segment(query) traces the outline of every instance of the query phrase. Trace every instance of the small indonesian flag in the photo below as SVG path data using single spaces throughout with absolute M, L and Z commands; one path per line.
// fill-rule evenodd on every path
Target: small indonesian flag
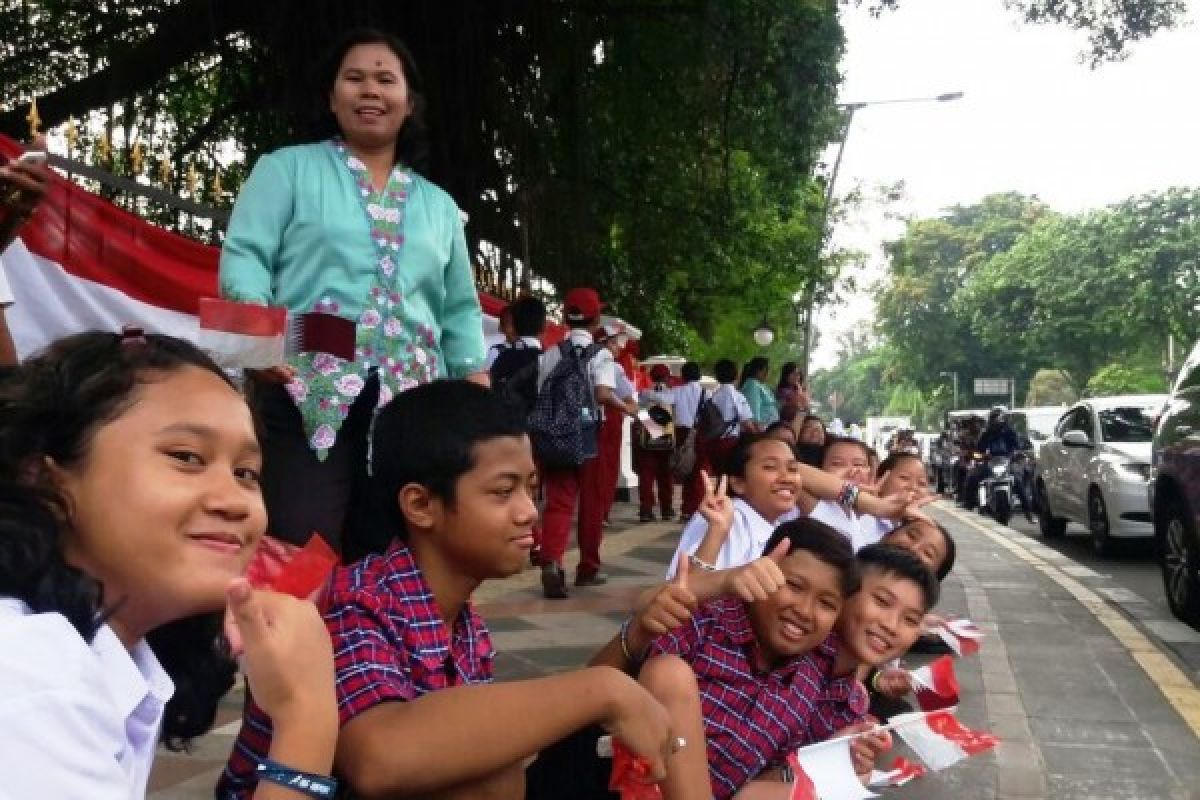
M 942 625 L 935 629 L 935 633 L 959 656 L 973 655 L 979 652 L 984 634 L 974 623 L 966 619 L 948 620 Z
M 1000 739 L 986 732 L 977 732 L 963 726 L 949 710 L 930 713 L 916 712 L 895 716 L 888 723 L 930 770 L 939 771 L 953 765 L 966 758 L 994 748 Z
M 353 321 L 336 315 L 320 312 L 309 312 L 293 315 L 289 320 L 288 352 L 303 353 L 326 353 L 344 360 L 352 360 L 355 355 L 357 328 Z
M 854 737 L 848 736 L 828 740 L 801 748 L 789 755 L 788 762 L 793 772 L 794 782 L 790 800 L 860 800 L 877 796 L 865 787 L 855 771 L 849 747 Z
M 272 590 L 302 599 L 314 599 L 338 562 L 338 557 L 321 536 L 314 533 L 302 548 L 265 535 L 244 575 L 253 588 Z
M 873 788 L 897 787 L 902 786 L 915 779 L 924 776 L 927 772 L 925 768 L 902 757 L 896 757 L 887 771 L 873 770 L 867 785 Z
M 271 307 L 202 297 L 199 301 L 199 334 L 196 345 L 209 352 L 223 367 L 263 369 L 284 364 L 286 350 L 287 310 L 281 307 Z
M 939 658 L 927 665 L 912 671 L 911 675 L 914 691 L 920 708 L 924 711 L 936 711 L 956 706 L 959 701 L 959 686 L 955 672 L 953 659 L 947 655 Z
M 602 736 L 597 741 L 596 748 L 598 757 L 613 759 L 608 789 L 617 792 L 621 800 L 662 800 L 662 789 L 657 783 L 649 782 L 651 766 L 648 760 L 632 751 L 620 741 L 611 736 Z

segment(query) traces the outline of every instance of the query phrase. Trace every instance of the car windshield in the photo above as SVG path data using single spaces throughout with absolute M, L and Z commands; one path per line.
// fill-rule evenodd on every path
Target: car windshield
M 1139 407 L 1118 407 L 1099 411 L 1098 415 L 1100 422 L 1104 441 L 1120 443 L 1150 442 L 1153 435 L 1154 409 Z

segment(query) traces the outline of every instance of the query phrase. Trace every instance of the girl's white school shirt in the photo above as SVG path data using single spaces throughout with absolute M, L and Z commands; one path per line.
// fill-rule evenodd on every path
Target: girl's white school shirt
M 107 625 L 100 626 L 90 646 L 60 613 L 36 613 L 16 598 L 0 597 L 0 798 L 15 800 L 35 797 L 98 800 L 143 800 L 166 705 L 175 687 L 144 640 L 128 650 Z
M 867 514 L 859 515 L 845 510 L 840 504 L 822 499 L 814 508 L 808 517 L 824 523 L 837 530 L 849 539 L 855 552 L 868 545 L 877 543 L 897 526 L 891 520 L 882 520 Z
M 733 523 L 727 538 L 713 564 L 718 569 L 726 569 L 747 564 L 761 557 L 767 542 L 777 526 L 797 516 L 795 509 L 786 512 L 774 522 L 768 521 L 740 497 L 733 501 Z M 708 529 L 708 523 L 698 511 L 691 518 L 684 527 L 679 545 L 669 565 L 666 577 L 672 580 L 681 554 L 691 555 L 697 551 Z

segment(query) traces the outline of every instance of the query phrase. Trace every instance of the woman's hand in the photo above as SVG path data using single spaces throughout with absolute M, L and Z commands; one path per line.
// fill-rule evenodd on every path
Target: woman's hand
M 256 702 L 277 726 L 300 725 L 315 728 L 330 725 L 336 731 L 337 717 L 332 646 L 324 621 L 312 603 L 274 592 L 252 589 L 244 579 L 237 579 L 228 587 L 225 629 L 233 654 L 238 655 Z
M 896 699 L 904 697 L 913 692 L 913 685 L 911 673 L 901 668 L 889 667 L 880 670 L 872 681 L 872 685 L 876 688 L 879 693 L 886 697 Z
M 701 475 L 704 487 L 704 494 L 697 509 L 708 524 L 708 535 L 721 538 L 722 543 L 732 528 L 734 517 L 734 507 L 732 499 L 728 495 L 728 477 L 723 475 L 715 485 L 707 472 L 702 471 Z
M 43 198 L 49 186 L 49 168 L 43 163 L 22 163 L 15 159 L 0 168 L 0 203 L 11 213 L 23 218 L 32 214 L 38 204 Z M 39 151 L 44 153 L 46 149 L 45 137 L 38 135 L 30 145 L 29 152 Z
M 491 388 L 490 374 L 486 371 L 476 371 L 465 376 L 465 380 L 482 386 L 486 388 Z

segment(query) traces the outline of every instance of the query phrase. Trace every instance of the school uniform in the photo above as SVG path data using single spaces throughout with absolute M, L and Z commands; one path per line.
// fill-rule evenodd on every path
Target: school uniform
M 880 541 L 897 526 L 895 522 L 865 514 L 860 514 L 844 509 L 840 504 L 822 499 L 807 516 L 828 525 L 846 536 L 855 552 L 862 548 Z
M 639 485 L 639 510 L 642 517 L 652 516 L 655 503 L 655 489 L 657 485 L 659 506 L 662 518 L 667 519 L 673 516 L 673 483 L 671 471 L 671 450 L 651 450 L 635 446 L 636 466 Z M 641 393 L 639 397 L 639 406 L 644 409 L 660 406 L 673 411 L 676 403 L 675 392 L 664 383 L 659 383 Z M 678 438 L 678 425 L 674 430 Z
M 754 417 L 746 397 L 732 384 L 721 384 L 712 394 L 711 401 L 728 424 L 723 434 L 718 438 L 705 441 L 703 445 L 705 470 L 710 474 L 721 474 L 725 472 L 725 460 L 735 446 L 740 435 L 742 423 L 752 421 Z
M 599 457 L 587 460 L 577 469 L 544 470 L 541 475 L 545 507 L 535 536 L 538 540 L 541 562 L 561 565 L 567 545 L 572 519 L 578 509 L 578 542 L 581 555 L 576 577 L 594 575 L 599 569 L 605 507 L 600 476 L 602 471 Z M 607 348 L 600 348 L 588 363 L 588 373 L 593 387 L 616 388 L 615 359 Z M 561 359 L 559 347 L 552 347 L 541 356 L 538 375 L 538 390 Z M 573 346 L 588 347 L 593 343 L 592 335 L 586 330 L 572 329 L 567 337 Z M 603 417 L 617 412 L 600 410 Z
M 604 505 L 604 511 L 602 519 L 607 520 L 615 501 L 617 485 L 619 481 L 625 425 L 625 415 L 606 407 L 598 438 L 598 456 L 601 460 L 601 474 L 602 484 L 597 488 Z M 614 360 L 614 395 L 621 401 L 637 400 L 638 394 L 634 385 L 621 364 Z
M 540 339 L 532 336 L 527 336 L 519 337 L 515 342 L 509 342 L 501 336 L 500 341 L 492 344 L 488 347 L 485 363 L 485 370 L 489 372 L 500 354 L 509 349 L 516 347 L 521 347 L 534 348 L 540 351 L 542 347 Z
M 648 656 L 675 655 L 690 663 L 699 686 L 712 794 L 718 800 L 730 798 L 767 768 L 783 764 L 789 752 L 800 746 L 826 738 L 862 718 L 867 706 L 866 690 L 852 677 L 833 678 L 830 671 L 837 652 L 834 640 L 827 640 L 812 652 L 789 659 L 765 673 L 756 668 L 754 657 L 758 647 L 747 605 L 735 598 L 721 598 L 702 605 L 686 624 L 656 638 L 650 646 Z
M 750 563 L 763 555 L 765 546 L 777 526 L 796 517 L 799 513 L 793 509 L 786 512 L 773 522 L 766 519 L 740 497 L 733 500 L 733 525 L 717 557 L 712 563 L 717 569 L 725 569 Z M 679 544 L 668 569 L 667 580 L 673 578 L 680 556 L 695 554 L 708 530 L 708 522 L 700 514 L 695 514 L 684 527 Z
M 449 630 L 445 624 L 428 585 L 408 546 L 396 540 L 386 554 L 367 557 L 354 565 L 336 568 L 320 605 L 332 640 L 335 663 L 335 683 L 340 726 L 384 702 L 409 702 L 429 693 L 455 686 L 493 682 L 495 652 L 486 624 L 468 601 Z M 248 694 L 242 726 L 216 790 L 217 800 L 249 800 L 257 787 L 256 765 L 270 750 L 273 723 Z
M 705 394 L 703 387 L 698 381 L 691 381 L 673 389 L 675 426 L 677 447 L 682 445 L 683 441 L 695 426 L 697 413 Z M 688 479 L 682 483 L 681 516 L 686 519 L 694 513 L 703 497 L 704 487 L 701 475 L 700 442 L 696 442 L 697 463 Z
M 90 645 L 60 613 L 34 613 L 26 604 L 12 597 L 0 597 L 0 798 L 88 798 L 92 800 L 140 800 L 144 798 L 166 704 L 175 688 L 144 639 L 128 649 L 107 625 L 100 626 Z

